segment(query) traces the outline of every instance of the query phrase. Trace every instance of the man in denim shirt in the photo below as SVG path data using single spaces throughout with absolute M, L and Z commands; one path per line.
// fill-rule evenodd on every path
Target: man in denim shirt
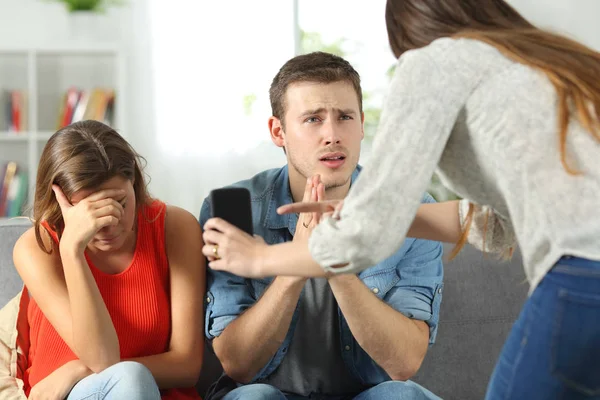
M 409 238 L 395 255 L 359 274 L 309 279 L 293 277 L 277 277 L 273 279 L 246 279 L 224 272 L 208 270 L 206 334 L 223 366 L 225 375 L 217 385 L 216 393 L 206 399 L 293 399 L 310 398 L 339 399 L 434 399 L 435 395 L 408 379 L 416 373 L 436 335 L 442 291 L 442 245 L 437 242 Z M 232 186 L 248 188 L 250 192 L 255 233 L 271 244 L 306 238 L 314 224 L 311 215 L 277 215 L 278 206 L 298 201 L 315 200 L 323 191 L 326 199 L 343 199 L 361 170 L 358 164 L 364 119 L 359 75 L 348 62 L 336 56 L 317 52 L 293 58 L 282 67 L 273 81 L 270 91 L 273 116 L 268 120 L 272 141 L 286 152 L 288 164 L 280 169 L 268 170 Z M 200 221 L 202 225 L 210 218 L 211 206 L 207 198 L 202 207 Z M 433 202 L 432 198 L 426 193 L 423 202 Z

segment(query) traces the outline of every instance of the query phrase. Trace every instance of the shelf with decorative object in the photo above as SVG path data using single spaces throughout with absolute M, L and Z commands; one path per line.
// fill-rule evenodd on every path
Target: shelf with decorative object
M 31 204 L 39 158 L 47 140 L 61 127 L 82 119 L 97 119 L 123 131 L 125 117 L 124 102 L 120 100 L 125 92 L 125 56 L 123 50 L 117 46 L 101 43 L 85 43 L 77 42 L 24 48 L 0 46 L 0 218 L 10 217 L 18 209 L 20 216 Z M 20 198 L 23 204 L 14 204 Z

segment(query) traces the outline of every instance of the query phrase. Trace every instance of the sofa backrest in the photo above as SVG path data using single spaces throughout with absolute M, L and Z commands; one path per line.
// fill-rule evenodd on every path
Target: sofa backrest
M 32 225 L 28 219 L 20 218 L 14 219 L 4 219 L 0 220 L 0 309 L 22 289 L 22 282 L 14 267 L 12 256 L 15 241 Z

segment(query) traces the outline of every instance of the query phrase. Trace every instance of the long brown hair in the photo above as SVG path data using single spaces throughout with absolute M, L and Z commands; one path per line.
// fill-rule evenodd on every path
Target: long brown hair
M 406 51 L 423 47 L 442 37 L 464 37 L 482 41 L 495 47 L 507 57 L 517 62 L 543 72 L 554 86 L 558 96 L 558 123 L 559 145 L 562 165 L 569 174 L 575 175 L 581 173 L 568 163 L 566 144 L 570 119 L 573 114 L 587 131 L 600 141 L 600 53 L 578 42 L 557 34 L 542 30 L 534 26 L 503 0 L 388 0 L 386 7 L 386 23 L 390 45 L 395 56 L 399 57 Z M 463 233 L 450 257 L 455 256 L 466 242 L 474 211 L 471 203 L 463 228 Z
M 93 190 L 115 176 L 119 176 L 131 181 L 134 189 L 137 208 L 149 202 L 150 198 L 144 177 L 142 163 L 146 161 L 131 147 L 127 141 L 112 128 L 98 121 L 89 120 L 72 124 L 56 132 L 47 142 L 42 152 L 37 173 L 33 213 L 37 243 L 43 251 L 50 253 L 53 249 L 47 249 L 41 237 L 41 222 L 45 221 L 60 237 L 64 229 L 64 223 L 61 210 L 52 190 L 52 184 L 58 185 L 69 199 L 79 190 Z

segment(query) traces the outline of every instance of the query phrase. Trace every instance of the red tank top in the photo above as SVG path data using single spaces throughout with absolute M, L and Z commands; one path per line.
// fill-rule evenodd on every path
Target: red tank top
M 169 266 L 166 253 L 165 240 L 165 204 L 155 200 L 152 204 L 140 207 L 137 218 L 137 235 L 136 246 L 132 262 L 124 271 L 118 274 L 107 274 L 96 268 L 86 255 L 87 261 L 112 320 L 119 340 L 121 359 L 130 359 L 163 353 L 168 350 L 171 326 Z M 30 326 L 30 336 L 29 365 L 24 377 L 27 393 L 36 384 L 62 365 L 77 358 L 50 323 L 32 297 L 28 310 L 28 318 Z M 194 388 L 161 390 L 163 400 L 201 399 Z M 46 223 L 42 223 L 57 243 L 59 239 Z

